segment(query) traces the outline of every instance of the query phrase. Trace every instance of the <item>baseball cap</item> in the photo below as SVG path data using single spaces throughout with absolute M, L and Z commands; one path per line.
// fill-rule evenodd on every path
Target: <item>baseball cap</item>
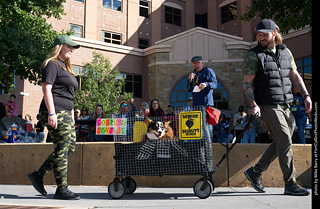
M 264 19 L 260 21 L 257 25 L 256 30 L 257 32 L 268 33 L 271 31 L 276 30 L 276 25 L 272 20 L 268 19 Z
M 193 58 L 192 56 L 191 62 L 197 62 L 202 61 L 202 57 L 200 56 L 194 56 Z
M 174 106 L 170 104 L 167 106 L 169 108 L 170 107 L 174 109 Z
M 54 41 L 54 48 L 57 45 L 65 44 L 64 43 L 72 46 L 77 49 L 78 47 L 79 49 L 80 45 L 72 41 L 72 40 L 69 36 L 65 35 L 59 35 Z

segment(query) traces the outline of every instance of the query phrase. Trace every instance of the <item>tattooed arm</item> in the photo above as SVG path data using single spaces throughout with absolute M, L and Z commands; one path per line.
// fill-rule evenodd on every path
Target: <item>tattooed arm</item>
M 293 85 L 305 99 L 304 101 L 304 105 L 306 113 L 310 113 L 312 110 L 312 102 L 310 96 L 305 96 L 309 94 L 303 81 L 303 80 L 297 70 L 291 70 L 290 75 L 290 79 Z
M 243 88 L 245 94 L 252 108 L 252 114 L 255 115 L 258 113 L 258 117 L 260 117 L 260 109 L 258 105 L 256 104 L 255 99 L 253 85 L 253 81 L 255 77 L 256 73 L 258 69 L 258 58 L 256 54 L 252 51 L 249 51 L 244 61 L 243 66 L 244 71 Z
M 243 86 L 244 92 L 249 102 L 251 107 L 252 107 L 252 115 L 258 114 L 258 117 L 260 117 L 260 109 L 256 102 L 255 101 L 254 91 L 253 86 L 253 81 L 255 77 L 255 75 L 244 75 L 243 84 Z

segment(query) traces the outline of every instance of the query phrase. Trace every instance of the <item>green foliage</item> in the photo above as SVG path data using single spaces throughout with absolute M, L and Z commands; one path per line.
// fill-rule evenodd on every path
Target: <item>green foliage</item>
M 312 0 L 256 0 L 254 6 L 252 7 L 247 6 L 246 13 L 240 19 L 248 21 L 258 14 L 262 19 L 273 19 L 280 28 L 282 32 L 288 33 L 287 32 L 292 29 L 296 30 L 298 29 L 302 29 L 308 26 L 312 26 Z M 310 29 L 310 34 L 312 33 L 312 29 Z
M 61 14 L 64 14 L 64 9 L 62 4 L 65 0 L 4 0 L 0 2 L 0 89 L 4 90 L 6 94 L 11 91 L 14 85 L 13 82 L 15 77 L 18 76 L 22 79 L 28 79 L 31 83 L 40 84 L 41 73 L 40 72 L 40 67 L 45 58 L 50 52 L 52 48 L 52 44 L 54 39 L 59 33 L 53 30 L 51 25 L 46 22 L 46 18 L 52 17 L 54 18 L 61 19 Z
M 134 95 L 131 93 L 122 92 L 123 86 L 125 85 L 125 81 L 117 69 L 112 70 L 112 66 L 108 58 L 105 58 L 102 54 L 97 52 L 93 52 L 93 60 L 89 63 L 85 63 L 82 71 L 82 75 L 80 75 L 81 83 L 81 90 L 76 91 L 75 98 L 75 109 L 81 109 L 82 107 L 86 107 L 92 111 L 95 111 L 96 103 L 100 103 L 103 105 L 104 111 L 107 115 L 113 111 L 118 112 L 119 106 L 120 105 L 117 100 L 120 98 L 127 101 Z

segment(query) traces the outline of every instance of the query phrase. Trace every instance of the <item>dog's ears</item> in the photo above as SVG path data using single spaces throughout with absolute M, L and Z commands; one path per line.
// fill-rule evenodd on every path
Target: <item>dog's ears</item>
M 168 121 L 164 123 L 165 127 L 169 126 L 169 125 L 171 122 L 172 121 Z
M 147 127 L 151 124 L 152 120 L 148 118 L 144 118 L 144 122 L 146 123 Z

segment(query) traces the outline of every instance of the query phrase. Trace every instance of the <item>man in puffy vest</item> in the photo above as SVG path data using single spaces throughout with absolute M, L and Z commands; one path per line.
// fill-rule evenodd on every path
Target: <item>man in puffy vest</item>
M 300 93 L 305 99 L 304 105 L 307 113 L 312 111 L 312 105 L 310 97 L 303 81 L 299 74 L 293 57 L 290 51 L 282 42 L 282 38 L 278 27 L 272 20 L 264 19 L 257 24 L 257 35 L 258 45 L 249 51 L 244 63 L 244 73 L 243 86 L 245 94 L 249 101 L 252 111 L 252 115 L 260 116 L 275 139 L 270 145 L 256 165 L 243 172 L 254 188 L 257 192 L 266 192 L 260 182 L 261 175 L 278 156 L 285 183 L 285 189 L 284 194 L 291 195 L 309 195 L 309 192 L 298 184 L 295 179 L 296 171 L 293 163 L 292 142 L 291 137 L 295 127 L 295 120 L 289 108 L 289 103 L 293 101 L 292 88 L 292 84 L 298 89 Z

